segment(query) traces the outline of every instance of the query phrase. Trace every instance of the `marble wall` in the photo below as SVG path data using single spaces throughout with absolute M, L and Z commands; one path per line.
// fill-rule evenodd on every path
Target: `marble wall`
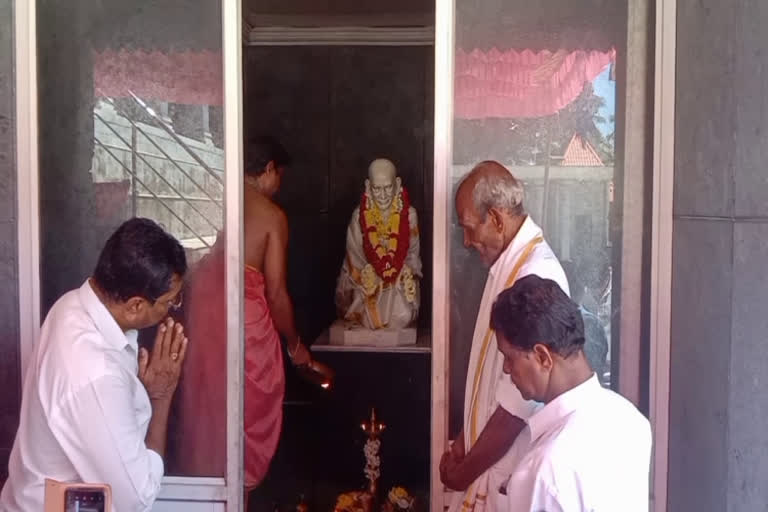
M 696 510 L 704 512 L 762 510 L 768 502 L 768 445 L 761 419 L 768 415 L 768 396 L 763 385 L 768 375 L 768 352 L 765 348 L 767 327 L 768 281 L 765 270 L 768 259 L 768 173 L 765 162 L 768 155 L 768 46 L 762 21 L 768 17 L 768 5 L 759 0 L 703 1 L 678 0 L 676 138 L 675 156 L 671 390 L 670 397 L 669 512 Z
M 13 0 L 0 0 L 0 286 L 4 291 L 0 296 L 0 385 L 0 396 L 0 484 L 7 477 L 7 462 L 17 427 L 20 402 L 19 325 L 18 298 L 16 172 L 15 135 L 15 86 L 13 28 Z

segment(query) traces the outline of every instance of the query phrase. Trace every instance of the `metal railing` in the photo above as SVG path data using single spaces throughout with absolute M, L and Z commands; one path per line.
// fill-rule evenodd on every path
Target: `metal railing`
M 139 199 L 151 199 L 156 201 L 196 239 L 206 248 L 212 247 L 205 232 L 209 229 L 202 228 L 187 217 L 183 207 L 194 213 L 216 234 L 222 229 L 221 222 L 223 215 L 223 183 L 222 172 L 209 166 L 194 149 L 188 144 L 140 98 L 130 93 L 133 100 L 146 113 L 156 126 L 170 136 L 159 141 L 128 114 L 111 97 L 101 96 L 121 118 L 129 123 L 131 130 L 130 140 L 94 109 L 94 121 L 102 124 L 124 147 L 103 141 L 94 133 L 94 142 L 131 178 L 132 214 L 137 215 L 137 203 Z M 192 175 L 195 173 L 184 168 L 182 164 L 191 165 L 212 178 L 217 190 L 213 192 Z M 170 150 L 163 147 L 173 140 L 174 149 L 181 149 L 196 163 L 182 162 L 171 156 Z M 138 151 L 140 134 L 159 154 Z M 172 183 L 172 178 L 181 178 L 194 187 L 194 193 L 190 193 Z M 170 164 L 172 172 L 158 170 L 158 165 L 153 165 L 149 159 L 159 159 Z M 162 190 L 153 190 L 146 175 L 148 172 L 150 176 L 156 177 L 163 185 Z M 116 153 L 123 151 L 130 151 L 130 166 Z M 206 204 L 211 205 L 214 213 L 206 214 L 203 210 Z M 144 172 L 139 172 L 139 161 L 143 164 Z

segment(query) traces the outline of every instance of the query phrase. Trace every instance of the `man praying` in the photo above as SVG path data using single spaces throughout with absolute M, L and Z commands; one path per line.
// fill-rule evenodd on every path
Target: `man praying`
M 463 230 L 465 247 L 475 250 L 490 269 L 477 317 L 472 343 L 465 391 L 464 424 L 461 432 L 443 456 L 440 465 L 441 479 L 446 486 L 457 491 L 451 503 L 450 512 L 503 510 L 506 505 L 495 503 L 493 490 L 502 485 L 510 471 L 508 451 L 535 407 L 534 403 L 524 399 L 513 383 L 502 376 L 502 355 L 498 353 L 495 333 L 489 328 L 491 307 L 499 293 L 524 276 L 532 274 L 552 279 L 567 293 L 568 285 L 565 274 L 557 258 L 545 240 L 541 228 L 525 213 L 523 184 L 498 162 L 486 161 L 479 164 L 463 179 L 456 193 L 456 208 L 459 223 Z
M 526 426 L 516 440 L 511 451 L 513 469 L 506 485 L 499 489 L 490 489 L 497 497 L 505 492 L 506 510 L 513 512 L 647 512 L 649 504 L 649 482 L 651 447 L 651 430 L 648 420 L 625 398 L 602 387 L 584 352 L 584 326 L 580 309 L 554 281 L 530 275 L 520 279 L 510 288 L 500 294 L 491 312 L 491 326 L 496 332 L 499 350 L 504 358 L 503 369 L 525 399 L 544 404 L 527 419 Z

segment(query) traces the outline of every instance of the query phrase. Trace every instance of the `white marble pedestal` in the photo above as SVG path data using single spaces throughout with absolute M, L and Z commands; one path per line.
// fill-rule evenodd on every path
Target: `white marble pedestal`
M 415 345 L 417 341 L 417 331 L 415 327 L 402 329 L 385 329 L 371 330 L 358 326 L 354 326 L 342 320 L 338 320 L 331 325 L 329 332 L 329 341 L 331 345 L 355 346 L 393 347 L 400 346 Z

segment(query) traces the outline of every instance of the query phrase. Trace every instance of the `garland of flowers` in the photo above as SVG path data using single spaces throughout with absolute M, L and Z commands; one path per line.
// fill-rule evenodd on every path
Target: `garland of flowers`
M 384 282 L 390 284 L 396 280 L 404 263 L 409 248 L 410 240 L 409 215 L 410 205 L 407 191 L 401 187 L 397 196 L 393 199 L 391 212 L 388 219 L 383 219 L 381 211 L 374 201 L 370 200 L 366 193 L 362 196 L 359 220 L 363 236 L 363 248 L 366 258 Z
M 364 469 L 364 474 L 369 481 L 373 483 L 380 477 L 380 457 L 378 454 L 381 443 L 379 439 L 371 438 L 366 441 L 364 448 L 364 452 L 366 460 L 366 465 Z

